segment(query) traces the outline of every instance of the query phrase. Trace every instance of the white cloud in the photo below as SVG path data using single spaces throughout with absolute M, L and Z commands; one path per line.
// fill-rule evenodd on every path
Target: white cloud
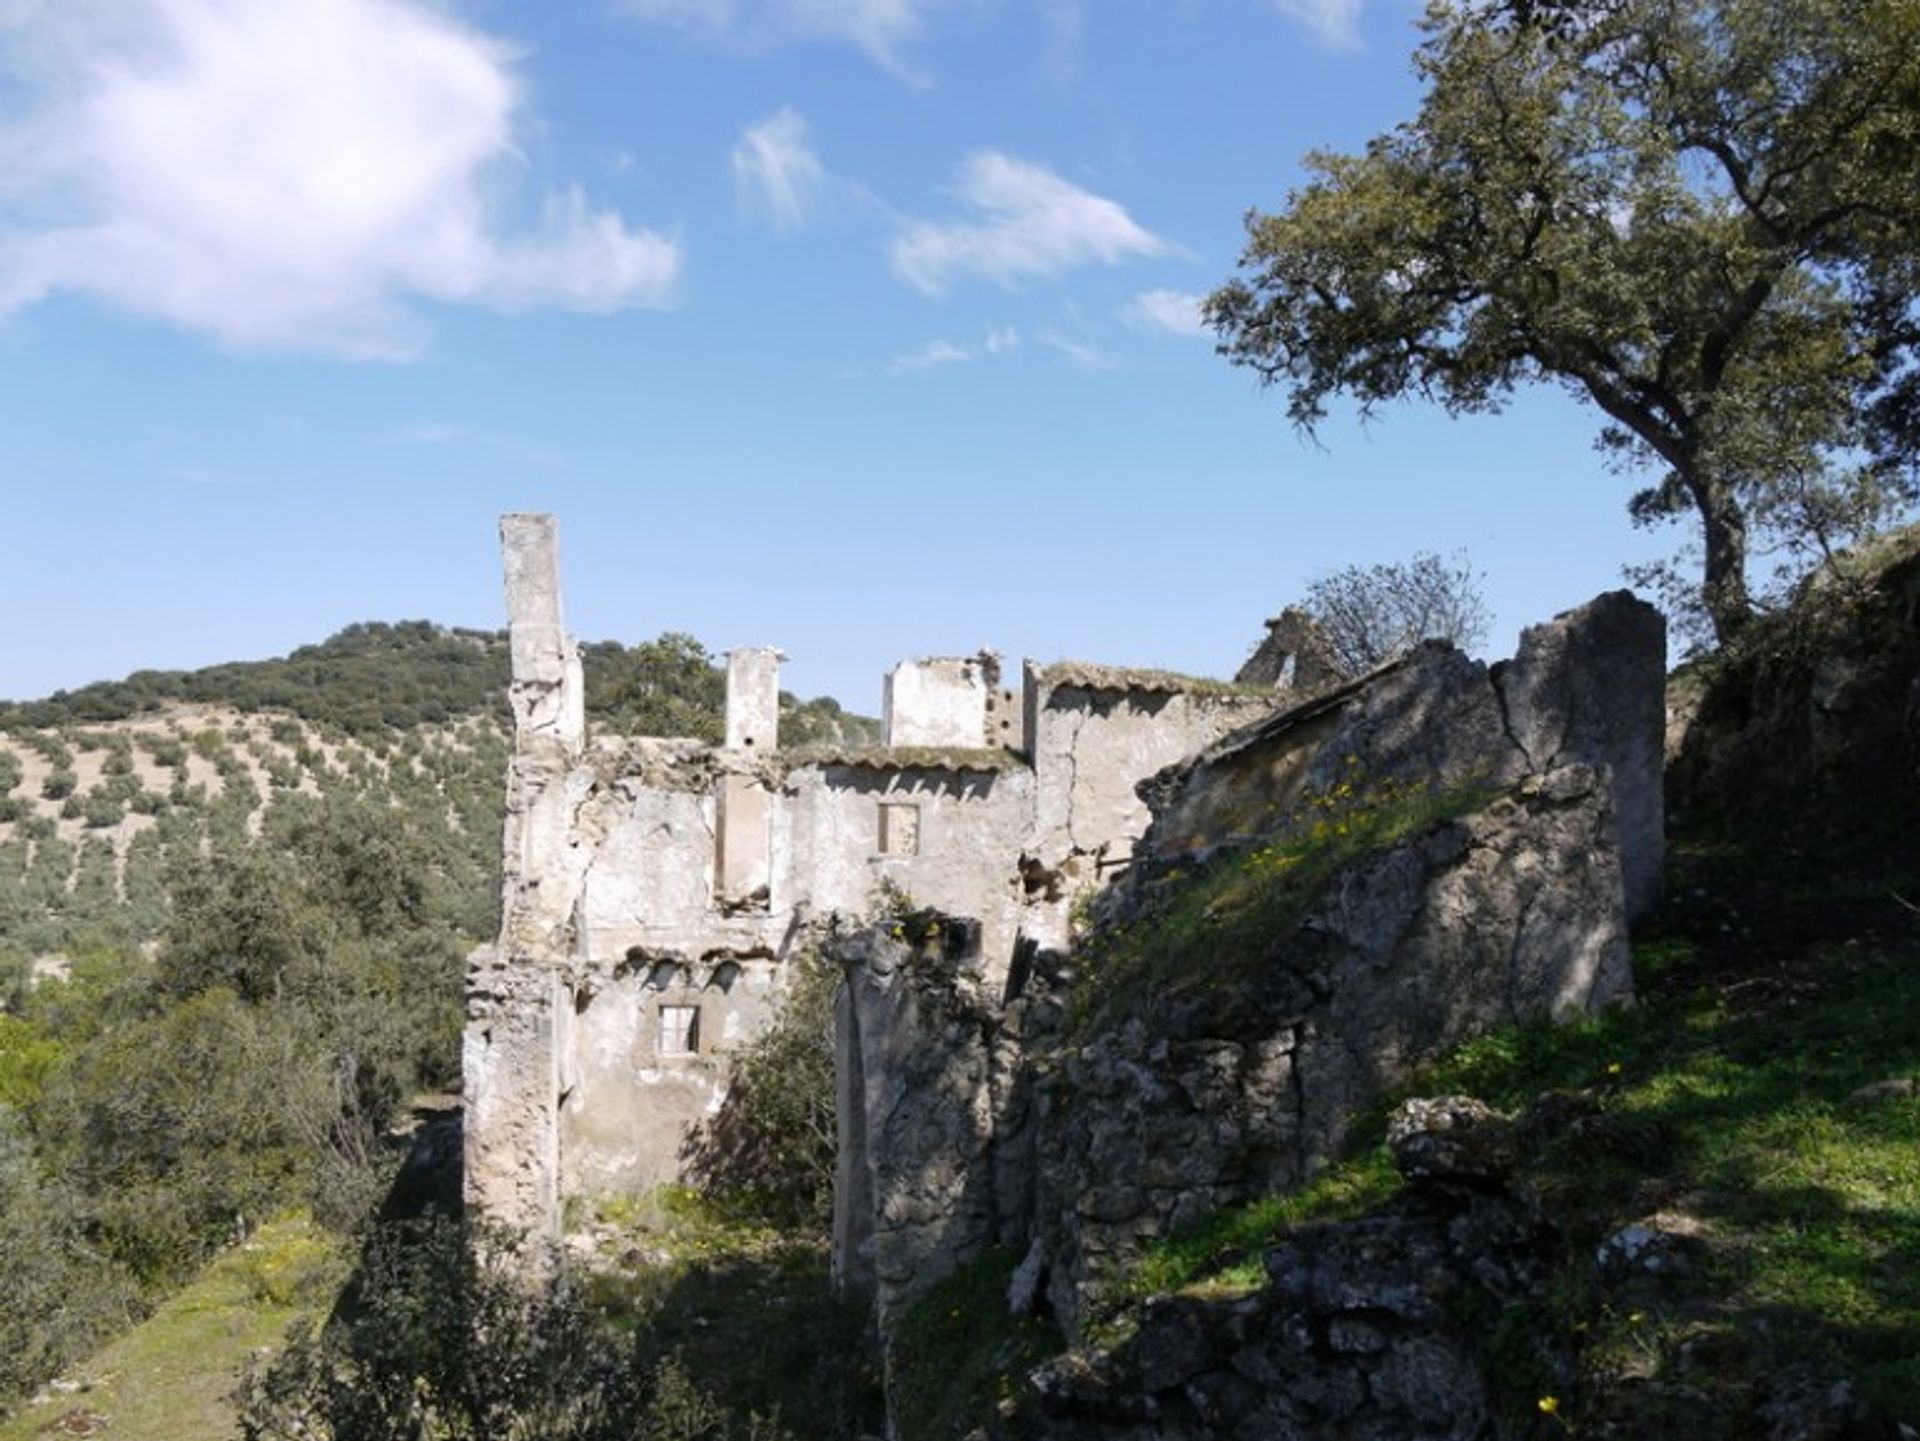
M 744 131 L 731 152 L 732 166 L 742 204 L 765 211 L 781 229 L 794 230 L 805 224 L 828 178 L 816 152 L 812 149 L 806 120 L 789 106 Z
M 1077 368 L 1099 372 L 1110 372 L 1120 369 L 1120 362 L 1112 354 L 1097 346 L 1052 332 L 1047 332 L 1038 337 L 1040 343 L 1062 354 Z
M 940 294 L 956 277 L 975 274 L 1005 285 L 1056 274 L 1085 263 L 1109 263 L 1166 252 L 1168 244 L 1138 225 L 1119 204 L 1076 186 L 1043 167 L 995 152 L 980 152 L 965 161 L 957 188 L 960 199 L 977 214 L 977 219 L 912 223 L 891 245 L 891 265 L 897 276 L 927 293 Z
M 851 44 L 886 69 L 915 82 L 922 78 L 905 54 L 923 33 L 927 15 L 946 0 L 622 0 L 622 9 L 640 18 L 698 32 L 717 42 L 756 50 L 792 40 L 823 40 Z
M 1200 314 L 1204 296 L 1167 289 L 1154 289 L 1136 294 L 1125 309 L 1128 322 L 1145 329 L 1154 329 L 1181 336 L 1200 337 L 1210 333 Z
M 1021 339 L 1018 331 L 1010 326 L 990 331 L 980 345 L 971 347 L 958 345 L 945 339 L 935 339 L 917 350 L 895 357 L 888 367 L 895 374 L 919 372 L 943 366 L 968 363 L 985 358 L 1006 354 L 1020 347 Z
M 1272 0 L 1275 7 L 1284 15 L 1308 29 L 1327 47 L 1337 49 L 1358 49 L 1361 44 L 1358 24 L 1363 0 Z
M 483 197 L 489 169 L 511 158 L 518 91 L 505 48 L 414 0 L 121 0 L 116 4 L 73 3 L 27 14 L 31 42 L 0 53 L 0 80 L 31 70 L 36 92 L 28 115 L 0 129 L 0 314 L 66 290 L 214 334 L 232 345 L 396 359 L 419 351 L 425 330 L 412 302 L 481 303 L 510 311 L 550 305 L 595 312 L 668 301 L 682 261 L 678 242 L 592 207 L 577 189 L 552 197 L 534 235 L 503 239 Z

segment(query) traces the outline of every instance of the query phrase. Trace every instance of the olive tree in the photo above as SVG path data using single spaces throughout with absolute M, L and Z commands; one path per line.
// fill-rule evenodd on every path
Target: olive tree
M 1432 0 L 1415 62 L 1426 89 L 1417 116 L 1353 154 L 1315 152 L 1283 209 L 1250 215 L 1240 274 L 1207 301 L 1226 356 L 1286 389 L 1291 418 L 1311 430 L 1337 394 L 1368 408 L 1403 397 L 1433 399 L 1455 413 L 1495 411 L 1520 386 L 1540 381 L 1567 389 L 1603 413 L 1602 448 L 1650 481 L 1629 502 L 1637 522 L 1692 517 L 1704 563 L 1697 596 L 1723 642 L 1752 616 L 1748 558 L 1757 545 L 1834 546 L 1882 521 L 1912 490 L 1920 425 L 1914 247 L 1920 191 L 1920 7 L 1895 0 Z

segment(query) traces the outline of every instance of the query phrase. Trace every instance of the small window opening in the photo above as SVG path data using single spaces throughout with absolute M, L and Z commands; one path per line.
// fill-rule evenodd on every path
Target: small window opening
M 878 808 L 878 853 L 883 856 L 915 856 L 920 851 L 920 808 L 916 803 L 882 802 Z
M 691 1006 L 663 1006 L 660 1010 L 660 1055 L 665 1056 L 687 1056 L 697 1054 L 699 1045 L 698 1025 L 699 1009 Z

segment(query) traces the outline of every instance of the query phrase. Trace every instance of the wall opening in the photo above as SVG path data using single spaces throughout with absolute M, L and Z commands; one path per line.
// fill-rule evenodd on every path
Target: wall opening
M 699 1008 L 695 1006 L 667 1005 L 660 1008 L 660 1030 L 659 1053 L 662 1057 L 689 1056 L 699 1054 Z
M 878 804 L 877 832 L 877 854 L 884 856 L 914 856 L 920 853 L 920 808 L 917 803 L 884 801 Z

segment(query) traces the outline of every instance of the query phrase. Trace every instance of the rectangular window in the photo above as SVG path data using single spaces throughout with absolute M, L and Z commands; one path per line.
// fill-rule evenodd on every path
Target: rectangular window
M 920 811 L 917 803 L 881 802 L 878 809 L 878 854 L 885 856 L 914 856 L 920 852 Z
M 660 1011 L 660 1034 L 659 1053 L 662 1057 L 695 1055 L 699 1051 L 699 1008 L 691 1006 L 661 1006 Z

